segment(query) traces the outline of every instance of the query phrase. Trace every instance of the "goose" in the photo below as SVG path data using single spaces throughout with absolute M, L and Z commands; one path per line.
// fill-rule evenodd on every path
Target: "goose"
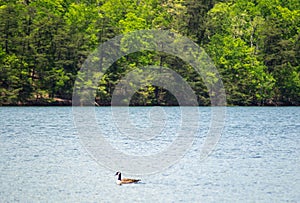
M 116 172 L 115 176 L 118 176 L 118 178 L 116 182 L 118 185 L 127 184 L 133 183 L 137 183 L 137 182 L 141 180 L 139 179 L 135 179 L 123 178 L 122 180 L 121 176 L 121 172 L 117 171 L 119 172 Z

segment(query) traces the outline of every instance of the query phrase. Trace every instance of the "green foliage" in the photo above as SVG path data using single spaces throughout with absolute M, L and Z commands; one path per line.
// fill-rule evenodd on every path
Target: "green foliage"
M 300 8 L 299 3 L 291 4 L 291 2 L 277 0 L 265 1 L 267 0 L 253 1 L 236 0 L 226 3 L 222 3 L 216 4 L 214 8 L 209 11 L 209 17 L 206 36 L 209 40 L 207 47 L 222 75 L 228 93 L 229 103 L 241 105 L 276 104 L 294 105 L 299 104 L 299 93 L 296 93 L 299 88 L 298 80 L 299 70 L 299 58 L 297 55 L 299 48 L 298 44 L 300 20 L 299 16 Z
M 167 0 L 92 0 L 88 1 L 68 0 L 41 0 L 37 1 L 25 0 L 12 0 L 6 1 L 0 0 L 0 105 L 21 104 L 43 101 L 52 101 L 57 98 L 71 100 L 75 78 L 81 78 L 83 83 L 90 83 L 93 89 L 97 90 L 95 95 L 84 95 L 95 97 L 97 102 L 102 105 L 109 105 L 112 95 L 121 79 L 128 73 L 134 70 L 138 74 L 142 67 L 153 65 L 171 68 L 183 77 L 195 91 L 200 105 L 209 105 L 210 101 L 209 96 L 219 93 L 208 91 L 206 86 L 218 82 L 215 75 L 209 72 L 204 74 L 208 81 L 205 85 L 201 78 L 190 65 L 178 58 L 164 53 L 145 51 L 131 54 L 120 59 L 111 66 L 98 84 L 93 84 L 90 79 L 85 80 L 88 75 L 77 75 L 88 55 L 100 44 L 115 36 L 142 29 L 166 29 L 188 37 L 194 41 L 208 52 L 219 71 L 226 89 L 228 104 L 233 105 L 300 105 L 300 4 L 298 0 Z M 145 86 L 139 89 L 130 101 L 132 105 L 174 105 L 178 103 L 173 95 L 165 89 L 151 85 L 153 78 L 149 76 L 141 81 Z M 124 37 L 122 43 L 125 50 L 127 44 L 132 44 L 132 39 Z M 147 43 L 141 38 L 139 43 Z M 92 77 L 99 77 L 96 72 Z M 140 39 L 134 39 L 136 43 Z
M 219 68 L 226 89 L 228 102 L 231 104 L 242 105 L 252 105 L 265 103 L 273 85 L 273 80 L 272 76 L 267 74 L 266 71 L 267 67 L 263 63 L 259 61 L 257 56 L 254 53 L 254 47 L 247 46 L 246 42 L 239 38 L 235 38 L 229 35 L 227 36 L 221 36 L 216 34 L 212 38 L 208 48 L 209 53 L 215 57 L 213 59 Z

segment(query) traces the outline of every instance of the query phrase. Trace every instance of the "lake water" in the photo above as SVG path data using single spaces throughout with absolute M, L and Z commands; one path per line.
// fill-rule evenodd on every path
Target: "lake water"
M 15 201 L 30 202 L 155 202 L 300 202 L 300 107 L 226 107 L 226 117 L 224 129 L 221 137 L 214 150 L 206 159 L 200 161 L 196 158 L 209 127 L 210 107 L 200 107 L 200 129 L 195 136 L 193 144 L 176 164 L 168 168 L 153 174 L 129 175 L 130 177 L 142 179 L 141 183 L 137 184 L 117 186 L 115 182 L 114 171 L 107 168 L 100 161 L 93 158 L 83 145 L 75 126 L 71 107 L 1 107 L 0 115 L 0 202 L 11 202 Z M 169 136 L 165 139 L 151 140 L 155 143 L 146 146 L 139 142 L 139 146 L 131 146 L 135 143 L 128 143 L 130 138 L 119 136 L 118 142 L 115 141 L 117 131 L 110 129 L 109 116 L 110 107 L 100 107 L 95 109 L 98 124 L 103 131 L 104 137 L 114 145 L 121 146 L 120 150 L 132 153 L 139 149 L 139 156 L 155 153 L 160 149 L 165 148 L 173 138 Z M 162 136 L 175 131 L 178 126 L 178 107 L 166 107 L 161 110 L 167 115 L 169 122 Z M 141 128 L 146 126 L 149 107 L 131 107 L 130 116 L 135 124 Z M 129 176 L 124 172 L 123 176 Z

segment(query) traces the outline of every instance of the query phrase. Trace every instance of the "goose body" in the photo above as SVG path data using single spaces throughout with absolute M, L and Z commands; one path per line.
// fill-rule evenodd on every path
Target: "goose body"
M 116 176 L 118 177 L 116 183 L 119 185 L 125 184 L 136 183 L 140 181 L 140 179 L 136 179 L 124 178 L 122 180 L 121 176 L 121 172 L 116 172 L 115 176 Z

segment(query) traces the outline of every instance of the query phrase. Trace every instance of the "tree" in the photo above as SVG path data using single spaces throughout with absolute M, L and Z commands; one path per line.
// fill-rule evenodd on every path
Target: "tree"
M 208 22 L 207 38 L 211 40 L 207 46 L 208 51 L 213 57 L 213 59 L 220 71 L 227 92 L 228 102 L 232 104 L 245 105 L 252 105 L 263 104 L 272 98 L 273 77 L 267 73 L 267 68 L 260 59 L 260 33 L 259 33 L 264 25 L 264 21 L 254 3 L 237 0 L 234 4 L 228 3 L 222 3 L 216 4 L 214 8 L 209 13 L 210 20 Z

